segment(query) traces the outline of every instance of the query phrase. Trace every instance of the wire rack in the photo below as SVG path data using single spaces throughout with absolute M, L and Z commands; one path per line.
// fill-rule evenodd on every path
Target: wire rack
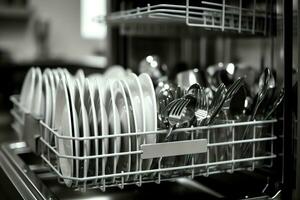
M 11 100 L 13 104 L 13 108 L 10 112 L 14 119 L 11 125 L 12 129 L 16 132 L 19 139 L 21 140 L 24 134 L 23 135 L 24 130 L 25 118 L 25 113 L 23 108 L 22 110 L 22 106 L 19 103 L 19 96 L 17 95 L 13 95 L 15 96 L 11 96 L 10 99 Z
M 126 25 L 134 23 L 140 23 L 144 24 L 157 22 L 162 23 L 164 22 L 170 24 L 174 23 L 187 25 L 193 27 L 200 27 L 211 30 L 231 31 L 240 33 L 259 34 L 266 35 L 267 21 L 268 16 L 267 13 L 267 6 L 265 6 L 265 10 L 257 10 L 256 5 L 256 0 L 253 0 L 252 8 L 243 8 L 243 0 L 239 0 L 239 5 L 228 5 L 226 0 L 222 0 L 220 3 L 205 1 L 201 1 L 201 6 L 195 6 L 191 5 L 189 0 L 186 0 L 185 5 L 165 4 L 158 4 L 154 5 L 148 4 L 144 7 L 138 7 L 134 9 L 118 11 L 112 13 L 106 17 L 106 21 L 111 24 L 121 24 Z M 102 21 L 105 19 L 100 17 L 97 20 Z M 123 30 L 123 32 L 129 29 L 129 28 Z
M 50 127 L 41 120 L 29 115 L 30 119 L 30 127 L 37 127 L 23 132 L 28 138 L 27 143 L 34 143 L 37 133 L 39 136 L 38 140 L 40 144 L 34 147 L 38 150 L 39 154 L 44 162 L 58 177 L 58 182 L 63 183 L 70 179 L 72 183 L 70 186 L 82 191 L 92 188 L 98 188 L 104 191 L 110 187 L 118 187 L 122 189 L 128 185 L 134 185 L 141 186 L 146 183 L 153 182 L 158 183 L 183 177 L 207 176 L 218 173 L 227 172 L 231 173 L 241 170 L 254 170 L 255 168 L 264 166 L 271 167 L 276 156 L 273 150 L 273 143 L 277 138 L 274 134 L 273 124 L 278 120 L 253 121 L 249 122 L 228 121 L 209 126 L 181 128 L 174 130 L 173 139 L 167 142 L 160 139 L 165 137 L 167 130 L 161 130 L 149 132 L 133 133 L 125 133 L 110 135 L 105 135 L 86 137 L 69 137 L 60 135 L 57 131 Z M 64 154 L 57 148 L 57 144 L 64 141 L 72 141 L 72 144 L 79 143 L 83 149 L 87 143 L 94 144 L 102 144 L 102 150 L 97 154 L 91 151 L 90 155 L 70 155 Z M 148 135 L 155 135 L 157 139 L 157 143 L 153 144 L 142 144 L 134 150 L 122 151 L 116 152 L 115 149 L 106 153 L 103 149 L 106 141 L 111 144 L 119 140 L 123 146 L 123 140 L 135 141 Z M 77 163 L 79 173 L 68 176 L 63 175 L 60 164 L 61 159 L 70 160 L 73 164 Z M 15 105 L 12 111 L 16 123 L 27 123 L 25 118 L 22 122 L 20 115 L 16 112 L 16 108 L 20 107 L 16 97 L 10 98 Z M 125 169 L 117 167 L 115 171 L 111 170 L 115 161 L 117 166 L 124 165 L 124 158 L 134 167 Z M 150 159 L 152 163 L 149 167 L 145 167 L 143 163 L 149 163 Z M 250 131 L 245 134 L 243 133 L 247 126 Z M 40 134 L 41 132 L 47 130 L 48 135 Z M 94 168 L 96 163 L 98 163 L 98 167 Z M 83 163 L 90 163 L 88 166 Z M 53 138 L 51 141 L 47 138 Z

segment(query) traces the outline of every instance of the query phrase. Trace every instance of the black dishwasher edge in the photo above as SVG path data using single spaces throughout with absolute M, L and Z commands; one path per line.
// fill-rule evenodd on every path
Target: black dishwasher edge
M 2 144 L 0 152 L 0 165 L 2 169 L 11 182 L 22 197 L 23 199 L 34 200 L 52 200 L 57 199 L 47 188 L 36 176 L 29 168 L 17 155 L 14 151 L 20 147 L 24 152 L 29 151 L 24 142 L 17 142 L 19 143 L 6 144 Z

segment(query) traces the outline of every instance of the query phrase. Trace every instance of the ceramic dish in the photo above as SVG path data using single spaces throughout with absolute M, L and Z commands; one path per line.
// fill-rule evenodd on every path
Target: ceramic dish
M 76 86 L 74 87 L 75 91 L 75 108 L 78 113 L 78 121 L 79 133 L 79 137 L 89 137 L 90 135 L 88 116 L 84 102 L 84 89 L 78 79 L 76 79 L 75 82 Z M 90 155 L 90 140 L 84 140 L 79 142 L 79 153 L 81 157 L 85 157 Z M 88 173 L 89 165 L 89 159 L 87 159 L 79 161 L 79 177 L 87 177 Z
M 69 100 L 69 93 L 66 85 L 65 80 L 60 80 L 60 81 L 57 88 L 56 99 L 54 127 L 58 132 L 59 135 L 72 137 L 70 136 L 74 135 L 72 133 L 72 122 L 70 105 Z M 63 176 L 68 177 L 69 177 L 73 176 L 74 172 L 74 164 L 72 159 L 62 158 L 60 156 L 59 160 L 59 164 L 60 170 Z M 57 145 L 58 151 L 60 155 L 64 155 L 73 156 L 73 142 L 70 140 L 62 139 L 57 140 Z M 72 180 L 66 179 L 64 179 L 65 184 L 69 187 L 72 185 Z
M 87 110 L 89 123 L 90 136 L 97 136 L 98 134 L 98 128 L 97 117 L 94 100 L 95 88 L 93 83 L 92 83 L 87 79 L 85 79 L 85 81 L 84 102 Z M 99 171 L 103 171 L 99 168 L 102 165 L 99 166 L 99 160 L 97 157 L 96 159 L 92 159 L 90 160 L 88 176 L 97 176 L 99 172 Z M 91 148 L 91 152 L 90 150 L 91 155 L 99 155 L 99 144 L 97 140 L 91 140 L 90 142 Z M 96 182 L 98 180 L 95 180 L 95 184 Z
M 76 84 L 72 78 L 70 77 L 66 77 L 66 83 L 69 93 L 69 103 L 71 108 L 72 126 L 73 136 L 76 137 L 80 137 L 79 131 L 78 116 L 78 112 L 75 107 L 76 100 L 75 97 Z M 80 142 L 77 140 L 73 140 L 73 151 L 75 154 L 75 156 L 80 156 Z M 75 177 L 79 177 L 79 174 L 80 164 L 78 159 L 76 159 L 75 162 L 74 171 L 74 175 Z M 74 181 L 74 185 L 76 186 L 78 185 L 78 181 Z
M 132 101 L 133 115 L 135 120 L 136 126 L 136 132 L 144 132 L 145 130 L 145 114 L 143 106 L 144 102 L 142 89 L 137 76 L 133 73 L 129 73 L 125 78 L 125 82 L 127 85 L 128 90 L 130 98 Z M 142 136 L 137 136 L 137 143 L 136 141 L 137 150 L 140 150 L 140 145 L 144 143 L 144 137 Z M 138 167 L 144 165 L 141 163 L 137 163 Z M 135 175 L 134 179 L 136 179 L 138 175 Z M 139 161 L 140 160 L 138 156 L 137 161 Z M 144 162 L 143 159 L 142 162 Z
M 119 65 L 115 65 L 111 66 L 106 70 L 104 74 L 104 78 L 109 79 L 119 80 L 123 79 L 126 75 L 126 73 L 123 67 Z
M 157 108 L 155 92 L 152 81 L 149 75 L 144 73 L 140 75 L 139 75 L 138 79 L 142 88 L 143 96 L 143 105 L 145 116 L 145 131 L 157 131 Z M 156 136 L 155 134 L 145 135 L 145 143 L 150 144 L 156 143 Z M 143 161 L 143 168 L 146 169 L 150 169 L 152 163 L 152 159 L 148 159 Z
M 40 68 L 36 68 L 36 74 L 35 81 L 34 94 L 32 99 L 31 114 L 32 114 L 37 117 L 41 119 L 43 119 L 44 111 L 44 103 L 45 103 L 42 98 L 42 94 L 43 80 L 42 73 Z
M 64 69 L 60 68 L 57 68 L 57 71 L 60 79 L 65 79 L 66 77 Z
M 56 91 L 56 87 L 53 74 L 52 70 L 51 70 L 47 68 L 46 70 L 45 68 L 44 74 L 48 77 L 48 81 L 50 86 L 52 103 L 51 120 L 51 124 L 48 124 L 49 126 L 53 128 L 54 126 L 54 119 L 55 105 Z M 54 143 L 54 138 L 53 134 L 50 134 L 50 139 L 49 137 L 50 143 L 52 146 Z
M 47 124 L 51 127 L 55 127 L 53 125 L 54 121 L 55 111 L 55 106 L 56 90 L 56 86 L 54 80 L 53 73 L 50 69 L 46 68 L 44 72 L 45 76 L 47 76 L 49 85 L 50 85 L 51 97 L 51 117 L 50 124 Z M 55 144 L 54 143 L 54 139 L 53 134 L 50 134 L 50 136 L 49 140 L 51 145 Z
M 98 79 L 95 84 L 96 86 L 95 95 L 94 97 L 95 107 L 97 114 L 98 134 L 103 136 L 108 134 L 109 130 L 108 123 L 108 118 L 106 110 L 104 106 L 104 102 L 102 94 L 103 94 L 103 88 L 101 87 L 100 80 Z M 99 154 L 101 153 L 103 155 L 108 154 L 108 139 L 101 139 L 103 140 L 98 140 L 98 144 L 99 150 L 100 148 Z M 99 169 L 98 174 L 98 175 L 103 174 L 101 175 L 105 174 L 105 171 L 107 160 L 106 156 L 105 158 L 101 159 L 99 159 L 99 167 L 101 164 L 101 172 Z
M 60 79 L 60 76 L 57 69 L 52 69 L 52 71 L 54 79 L 55 86 L 57 87 Z
M 42 100 L 44 103 L 44 119 L 43 119 L 46 124 L 52 126 L 50 125 L 52 122 L 52 103 L 53 105 L 52 99 L 53 101 L 52 96 L 51 86 L 49 83 L 49 78 L 44 72 L 43 76 L 43 80 L 42 95 Z M 49 143 L 51 143 L 50 138 L 50 134 L 48 129 L 46 128 L 42 131 L 43 135 L 43 138 Z
M 20 95 L 20 105 L 24 108 L 25 112 L 30 112 L 32 103 L 32 101 L 34 93 L 35 81 L 36 74 L 36 70 L 35 68 L 31 68 L 26 75 L 25 79 L 23 83 Z
M 109 130 L 109 134 L 120 134 L 121 132 L 120 118 L 119 115 L 115 102 L 113 89 L 113 85 L 114 81 L 112 80 L 108 80 L 108 82 L 106 90 L 105 108 L 107 109 L 108 117 Z M 112 174 L 116 174 L 117 172 L 117 165 L 119 157 L 120 156 L 114 156 L 112 157 L 108 157 L 107 165 L 107 169 L 108 173 Z M 119 153 L 120 151 L 121 144 L 121 140 L 118 136 L 118 138 L 113 138 L 109 139 L 109 153 Z M 115 177 L 113 177 L 111 182 L 115 182 Z
M 128 104 L 125 92 L 123 87 L 120 81 L 115 81 L 112 86 L 113 93 L 113 97 L 116 105 L 117 111 L 119 114 L 121 126 L 121 133 L 129 133 L 131 132 L 130 123 L 129 111 Z M 120 156 L 119 159 L 117 167 L 117 173 L 121 173 L 122 171 L 127 172 L 129 172 L 131 167 L 131 156 L 129 155 L 123 155 L 125 156 Z M 131 138 L 129 137 L 121 137 L 121 144 L 120 151 L 123 152 L 131 152 Z M 126 176 L 125 178 L 126 182 L 130 176 Z
M 78 69 L 75 75 L 75 78 L 78 79 L 80 84 L 83 85 L 85 80 L 85 75 L 83 70 L 82 69 Z
M 130 125 L 130 131 L 131 133 L 135 133 L 138 128 L 137 127 L 137 121 L 135 113 L 137 112 L 133 109 L 135 109 L 132 102 L 134 97 L 131 92 L 127 83 L 123 80 L 121 80 L 121 83 L 124 89 L 127 101 L 128 106 L 128 110 Z M 131 171 L 137 171 L 138 169 L 138 155 L 131 155 Z M 131 151 L 137 151 L 139 148 L 137 140 L 137 136 L 131 136 Z

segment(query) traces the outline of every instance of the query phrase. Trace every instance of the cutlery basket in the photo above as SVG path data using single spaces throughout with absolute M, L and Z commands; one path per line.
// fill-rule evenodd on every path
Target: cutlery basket
M 35 130 L 29 131 L 24 128 L 23 137 L 31 148 L 39 154 L 44 162 L 57 176 L 60 183 L 64 183 L 71 187 L 84 191 L 89 188 L 99 188 L 104 191 L 109 187 L 118 187 L 122 189 L 127 185 L 134 185 L 141 186 L 145 183 L 152 182 L 160 183 L 162 181 L 170 180 L 182 177 L 191 177 L 214 174 L 224 172 L 232 173 L 239 170 L 253 170 L 258 167 L 267 166 L 271 167 L 276 156 L 273 150 L 274 143 L 277 138 L 274 133 L 274 125 L 277 120 L 253 121 L 247 122 L 227 121 L 209 126 L 198 127 L 180 128 L 174 130 L 171 141 L 165 142 L 164 138 L 168 130 L 160 130 L 151 132 L 111 134 L 97 136 L 85 137 L 70 137 L 62 136 L 48 125 L 44 123 L 41 119 L 31 116 L 30 122 L 34 124 Z M 22 110 L 16 98 L 12 97 L 11 99 L 14 104 L 13 111 L 14 122 L 17 126 L 25 126 L 26 121 L 20 120 L 23 112 L 15 112 Z M 72 147 L 75 152 L 71 155 L 65 153 L 57 147 L 59 143 L 74 144 Z M 144 144 L 138 145 L 148 134 L 157 137 L 157 142 L 153 144 Z M 71 163 L 70 174 L 68 177 L 62 173 L 62 168 L 66 169 L 60 164 L 66 162 Z M 95 150 L 96 144 L 98 144 L 99 152 Z M 75 144 L 78 144 L 79 149 L 75 150 Z M 124 146 L 129 145 L 129 150 Z M 89 145 L 89 151 L 86 150 Z M 117 141 L 120 145 L 118 148 Z

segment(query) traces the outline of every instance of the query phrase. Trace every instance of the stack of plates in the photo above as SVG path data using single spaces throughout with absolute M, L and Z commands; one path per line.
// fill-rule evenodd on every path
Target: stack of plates
M 32 68 L 28 73 L 24 82 L 20 98 L 20 103 L 26 111 L 42 118 L 52 128 L 56 130 L 59 135 L 73 137 L 79 137 L 100 136 L 109 134 L 132 133 L 157 130 L 157 111 L 155 94 L 152 81 L 147 74 L 142 74 L 138 76 L 133 73 L 126 71 L 121 66 L 115 66 L 108 69 L 105 74 L 93 74 L 86 77 L 81 69 L 73 76 L 65 69 L 47 69 L 42 73 L 39 68 Z M 62 155 L 82 157 L 136 151 L 140 149 L 140 145 L 146 143 L 156 143 L 156 135 L 118 137 L 94 140 L 80 140 L 60 139 L 56 138 L 48 131 L 44 129 L 42 136 L 46 142 L 57 147 L 58 154 Z M 151 169 L 152 159 L 141 160 L 137 154 L 126 154 L 121 156 L 113 156 L 101 158 L 79 160 L 59 157 L 58 162 L 59 169 L 64 177 L 77 177 L 79 178 L 100 176 L 106 174 L 113 174 Z M 80 182 L 68 179 L 64 179 L 66 186 L 77 186 Z M 126 176 L 124 181 L 135 180 L 138 176 Z M 117 181 L 115 177 L 105 180 L 114 184 Z M 101 180 L 94 179 L 92 183 L 96 183 Z

